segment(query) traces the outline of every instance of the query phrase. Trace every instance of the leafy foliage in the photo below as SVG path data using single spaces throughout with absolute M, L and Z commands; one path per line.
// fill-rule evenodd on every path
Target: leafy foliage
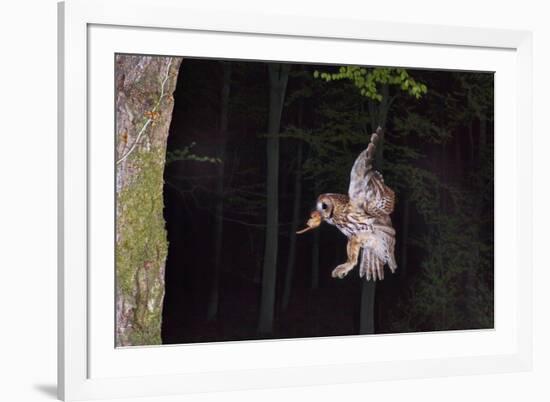
M 337 73 L 320 72 L 316 70 L 313 77 L 318 77 L 328 82 L 342 80 L 350 80 L 360 91 L 361 95 L 377 101 L 382 101 L 383 97 L 379 92 L 378 87 L 381 84 L 386 84 L 391 86 L 395 86 L 417 99 L 427 92 L 427 86 L 411 77 L 406 69 L 400 68 L 378 67 L 370 68 L 358 66 L 341 66 Z
M 194 161 L 198 162 L 219 163 L 223 163 L 221 159 L 207 156 L 202 156 L 192 153 L 191 149 L 197 144 L 193 142 L 183 148 L 167 152 L 166 157 L 166 164 L 168 164 L 179 161 Z

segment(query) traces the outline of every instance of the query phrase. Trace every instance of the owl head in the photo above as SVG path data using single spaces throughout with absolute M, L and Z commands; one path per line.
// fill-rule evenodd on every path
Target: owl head
M 335 201 L 331 195 L 332 194 L 323 194 L 318 197 L 316 207 L 316 212 L 318 212 L 322 219 L 325 220 L 331 219 L 334 211 Z
M 322 224 L 323 220 L 328 220 L 329 222 L 332 217 L 336 200 L 334 200 L 331 194 L 323 194 L 318 197 L 316 205 L 316 209 L 311 212 L 309 220 L 307 222 L 307 227 L 297 232 L 297 234 L 301 234 L 316 228 Z

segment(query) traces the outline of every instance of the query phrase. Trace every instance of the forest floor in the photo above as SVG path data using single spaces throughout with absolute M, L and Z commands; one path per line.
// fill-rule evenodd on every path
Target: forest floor
M 356 288 L 345 283 L 341 286 L 321 287 L 314 289 L 295 289 L 292 296 L 289 307 L 284 313 L 277 309 L 272 335 L 262 336 L 257 333 L 260 285 L 242 277 L 227 272 L 222 274 L 221 280 L 225 289 L 231 289 L 231 292 L 223 292 L 220 296 L 219 319 L 210 321 L 206 320 L 203 314 L 196 313 L 187 317 L 185 324 L 172 328 L 164 343 L 189 343 L 267 339 L 299 338 L 308 337 L 350 335 L 358 333 L 358 307 L 349 296 L 349 292 Z M 328 321 L 323 317 L 332 317 Z M 327 314 L 328 310 L 333 314 Z M 358 278 L 347 278 L 351 280 Z

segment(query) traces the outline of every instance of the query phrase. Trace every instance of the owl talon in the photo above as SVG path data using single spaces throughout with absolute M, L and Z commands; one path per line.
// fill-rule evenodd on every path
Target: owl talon
M 343 279 L 348 273 L 350 270 L 350 269 L 346 264 L 342 264 L 334 269 L 332 272 L 332 277 L 335 278 Z

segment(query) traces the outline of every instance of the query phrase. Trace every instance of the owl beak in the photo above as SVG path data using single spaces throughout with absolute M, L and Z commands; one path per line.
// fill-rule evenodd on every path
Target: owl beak
M 322 220 L 321 216 L 318 212 L 314 211 L 311 215 L 310 219 L 307 222 L 307 227 L 301 230 L 296 232 L 298 234 L 302 234 L 310 230 L 312 230 L 318 227 L 319 227 L 322 222 Z

